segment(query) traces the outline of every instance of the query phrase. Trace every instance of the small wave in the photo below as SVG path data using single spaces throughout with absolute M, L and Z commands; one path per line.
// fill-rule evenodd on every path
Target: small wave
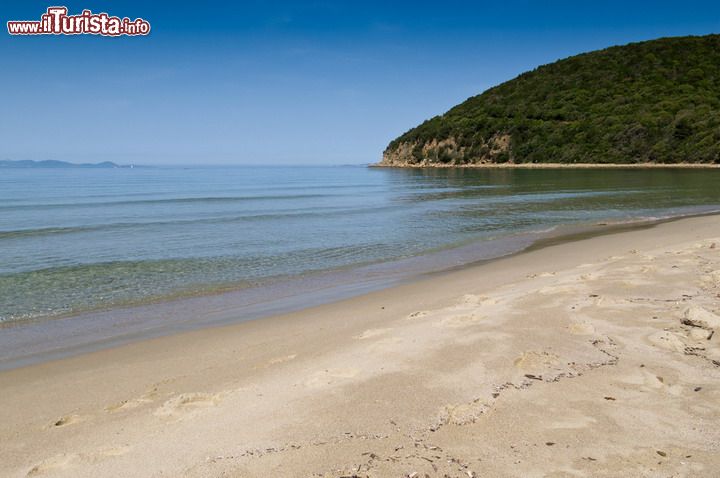
M 558 228 L 557 224 L 553 226 L 548 227 L 541 229 L 536 229 L 529 231 L 529 232 L 533 234 L 537 234 L 541 235 L 550 233 L 556 231 Z
M 147 199 L 113 201 L 93 202 L 54 203 L 36 204 L 30 204 L 7 206 L 0 206 L 0 210 L 54 209 L 59 208 L 107 207 L 114 206 L 150 205 L 161 204 L 211 203 L 234 202 L 266 201 L 279 200 L 297 200 L 302 199 L 325 198 L 339 196 L 339 194 L 298 194 L 294 195 L 274 195 L 252 196 L 221 196 Z
M 277 220 L 293 218 L 309 218 L 323 216 L 347 216 L 371 213 L 392 209 L 391 205 L 350 209 L 342 207 L 315 208 L 311 210 L 293 211 L 264 214 L 248 214 L 236 216 L 228 216 L 209 218 L 203 218 L 183 219 L 166 221 L 125 222 L 59 227 L 29 228 L 24 229 L 0 231 L 0 240 L 68 234 L 95 232 L 101 232 L 128 229 L 209 224 L 226 224 L 240 222 Z

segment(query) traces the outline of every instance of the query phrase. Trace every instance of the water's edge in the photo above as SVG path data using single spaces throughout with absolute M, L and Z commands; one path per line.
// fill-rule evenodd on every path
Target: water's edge
M 454 264 L 445 263 L 443 268 L 403 274 L 394 273 L 388 264 L 373 265 L 355 280 L 337 281 L 327 275 L 346 271 L 319 274 L 316 282 L 308 281 L 302 288 L 291 282 L 270 285 L 276 289 L 269 292 L 263 288 L 223 292 L 216 294 L 187 297 L 158 303 L 112 309 L 47 320 L 41 320 L 6 324 L 0 327 L 0 370 L 8 370 L 119 346 L 130 343 L 184 332 L 260 319 L 348 299 L 379 290 L 432 278 L 437 278 L 454 271 L 475 267 L 506 257 L 565 243 L 606 235 L 655 227 L 660 224 L 696 217 L 720 215 L 720 211 L 714 210 L 660 218 L 590 225 L 568 225 L 540 233 L 536 232 L 523 235 L 513 242 L 505 238 L 499 239 L 508 247 L 497 250 L 490 256 Z

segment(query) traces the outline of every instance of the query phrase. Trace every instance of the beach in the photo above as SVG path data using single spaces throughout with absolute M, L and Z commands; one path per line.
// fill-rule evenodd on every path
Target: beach
M 718 476 L 720 465 L 720 222 L 715 214 L 532 247 L 520 253 L 344 300 L 278 316 L 146 340 L 0 373 L 0 476 L 95 477 L 99 476 L 358 477 L 709 477 Z

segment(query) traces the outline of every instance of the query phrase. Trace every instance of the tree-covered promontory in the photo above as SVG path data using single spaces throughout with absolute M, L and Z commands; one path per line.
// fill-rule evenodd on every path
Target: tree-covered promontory
M 462 165 L 491 163 L 720 163 L 720 34 L 707 36 L 666 38 L 604 49 L 575 56 L 536 68 L 468 100 L 408 131 L 390 143 L 384 153 L 382 165 L 394 166 L 441 165 Z

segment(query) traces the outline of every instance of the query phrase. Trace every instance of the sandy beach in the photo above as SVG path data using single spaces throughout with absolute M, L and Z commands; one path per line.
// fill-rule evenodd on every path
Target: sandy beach
M 180 334 L 0 373 L 0 477 L 184 476 L 193 477 L 715 477 L 720 475 L 720 222 L 718 216 L 704 216 L 541 247 L 492 262 L 437 275 L 413 283 L 282 316 Z

